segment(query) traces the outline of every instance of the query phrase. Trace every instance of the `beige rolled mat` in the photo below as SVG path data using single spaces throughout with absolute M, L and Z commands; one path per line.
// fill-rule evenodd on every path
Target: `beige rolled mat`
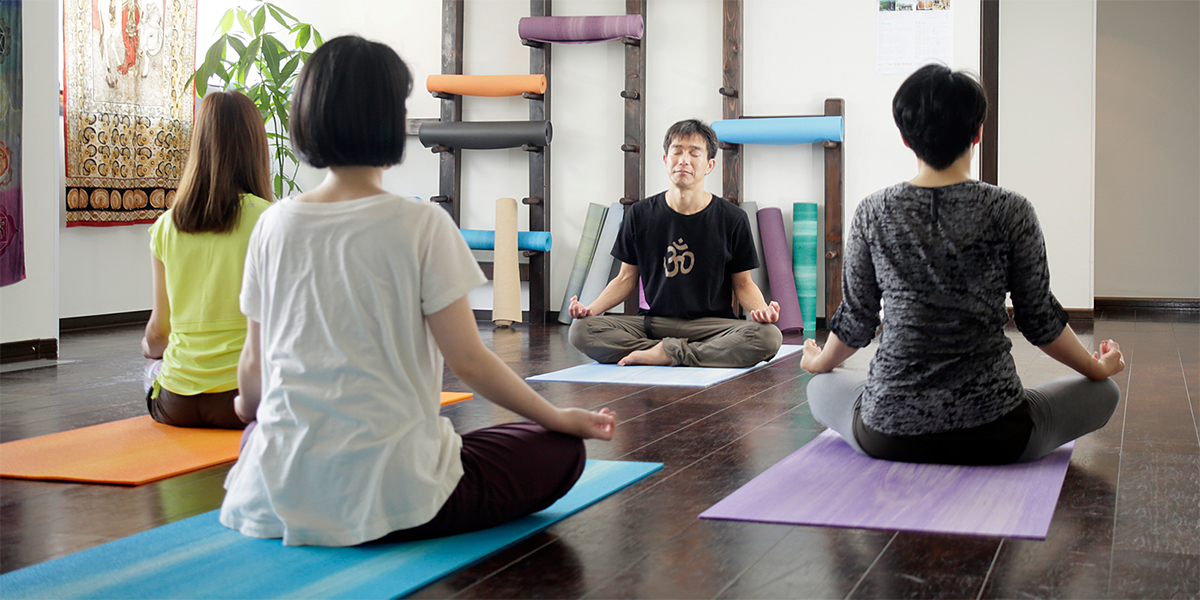
M 520 279 L 519 275 L 517 235 L 517 201 L 513 198 L 499 198 L 496 202 L 496 216 L 493 285 L 494 294 L 493 307 L 493 322 L 499 327 L 508 327 L 514 322 L 522 322 Z

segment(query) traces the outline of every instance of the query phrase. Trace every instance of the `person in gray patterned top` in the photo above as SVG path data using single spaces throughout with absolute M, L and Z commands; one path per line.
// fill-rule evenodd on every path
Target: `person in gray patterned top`
M 1043 234 L 1030 201 L 1014 192 L 970 178 L 973 147 L 979 142 L 988 104 L 982 86 L 972 75 L 929 64 L 905 80 L 893 99 L 893 115 L 905 144 L 917 154 L 918 176 L 868 196 L 856 209 L 846 242 L 843 276 L 843 300 L 830 320 L 830 334 L 824 349 L 808 339 L 801 367 L 816 374 L 807 388 L 813 416 L 838 432 L 856 451 L 887 460 L 957 464 L 999 464 L 1040 458 L 1066 442 L 1102 427 L 1113 414 L 1121 393 L 1110 377 L 1125 368 L 1118 344 L 1105 339 L 1095 354 L 1086 350 L 1067 323 L 1067 314 L 1051 292 Z M 1011 295 L 1015 324 L 1028 341 L 1079 373 L 1026 389 L 1018 377 L 1004 328 L 1007 322 L 1006 295 Z M 858 349 L 872 342 L 883 307 L 881 340 L 867 374 L 837 368 Z

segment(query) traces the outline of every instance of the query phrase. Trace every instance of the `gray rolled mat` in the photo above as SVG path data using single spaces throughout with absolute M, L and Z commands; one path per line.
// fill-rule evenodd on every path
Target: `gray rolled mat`
M 550 121 L 497 121 L 493 122 L 434 122 L 421 124 L 418 135 L 421 143 L 426 147 L 442 146 L 463 149 L 496 149 L 520 147 L 524 145 L 543 147 L 550 143 L 552 136 L 552 127 Z

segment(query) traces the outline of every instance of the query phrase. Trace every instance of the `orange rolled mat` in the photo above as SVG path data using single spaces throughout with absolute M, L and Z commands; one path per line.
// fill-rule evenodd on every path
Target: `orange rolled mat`
M 493 97 L 520 95 L 525 92 L 543 94 L 547 88 L 547 81 L 545 75 L 538 74 L 528 75 L 502 75 L 486 76 L 433 74 L 427 77 L 427 91 L 432 92 L 441 92 L 459 95 Z
M 473 393 L 467 392 L 441 392 L 441 406 L 446 406 L 467 400 L 473 398 Z
M 0 444 L 0 476 L 13 478 L 138 485 L 236 460 L 242 431 L 236 430 L 183 428 L 164 425 L 153 421 L 149 415 Z

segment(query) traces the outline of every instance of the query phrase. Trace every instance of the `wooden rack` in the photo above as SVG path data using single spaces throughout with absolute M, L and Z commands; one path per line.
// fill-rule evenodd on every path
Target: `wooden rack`
M 842 299 L 841 282 L 842 263 L 844 180 L 843 142 L 825 141 L 824 145 L 825 245 L 825 319 L 831 317 Z M 760 118 L 744 116 L 742 108 L 742 53 L 743 41 L 742 26 L 743 0 L 723 0 L 723 80 L 719 92 L 723 97 L 723 119 Z M 721 143 L 723 196 L 736 204 L 740 204 L 742 195 L 743 169 L 740 145 Z M 830 98 L 825 100 L 823 116 L 844 116 L 844 99 Z M 793 116 L 815 116 L 811 115 L 788 115 Z

